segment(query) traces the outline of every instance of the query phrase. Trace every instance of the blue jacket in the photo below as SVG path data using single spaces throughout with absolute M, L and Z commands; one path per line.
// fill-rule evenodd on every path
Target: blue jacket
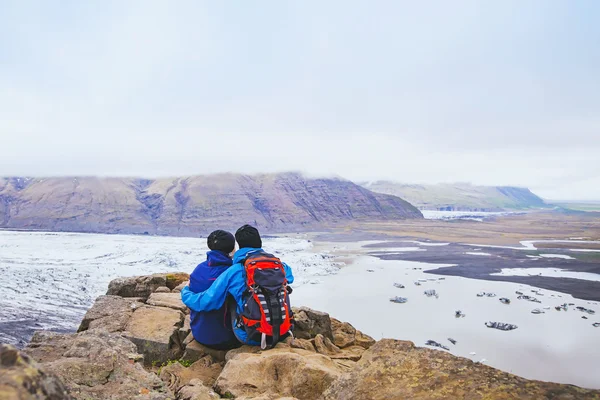
M 232 296 L 237 305 L 237 313 L 241 314 L 243 310 L 243 304 L 242 297 L 246 288 L 246 284 L 244 266 L 239 262 L 246 258 L 249 253 L 261 251 L 263 249 L 251 248 L 241 248 L 234 254 L 233 261 L 234 264 L 218 277 L 216 281 L 206 291 L 199 293 L 195 293 L 186 286 L 181 292 L 182 301 L 191 309 L 198 312 L 215 310 L 221 308 L 225 303 L 228 293 Z M 234 328 L 234 334 L 240 342 L 253 345 L 260 345 L 260 343 L 247 340 L 247 335 L 243 328 Z M 294 278 L 290 267 L 283 263 L 288 283 L 293 283 Z
M 227 314 L 227 308 L 225 305 L 219 308 L 209 311 L 199 312 L 192 310 L 190 315 L 191 319 L 191 328 L 193 336 L 198 342 L 207 345 L 215 345 L 230 342 L 235 340 L 231 326 L 231 320 Z M 199 293 L 209 289 L 220 275 L 224 273 L 232 265 L 232 261 L 225 253 L 218 251 L 209 251 L 207 254 L 207 260 L 197 266 L 190 276 L 190 284 L 189 288 L 192 292 Z

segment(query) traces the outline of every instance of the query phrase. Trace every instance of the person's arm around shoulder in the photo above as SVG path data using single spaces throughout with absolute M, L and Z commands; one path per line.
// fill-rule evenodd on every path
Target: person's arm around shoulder
M 203 292 L 195 293 L 190 290 L 188 286 L 184 287 L 181 292 L 181 297 L 184 304 L 192 310 L 197 312 L 217 310 L 224 304 L 227 295 L 232 272 L 233 268 L 229 268 L 217 278 L 209 288 Z
M 286 273 L 287 284 L 292 284 L 294 281 L 294 277 L 292 271 L 292 269 L 285 263 L 283 263 L 285 273 Z

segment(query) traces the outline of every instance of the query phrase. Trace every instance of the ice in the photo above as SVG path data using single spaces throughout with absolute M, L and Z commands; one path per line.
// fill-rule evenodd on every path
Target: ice
M 576 259 L 572 257 L 567 255 L 559 254 L 540 254 L 541 257 L 547 258 L 551 258 L 570 259 Z
M 96 297 L 105 293 L 109 282 L 116 277 L 140 275 L 172 271 L 192 272 L 196 265 L 206 259 L 206 239 L 144 236 L 0 231 L 0 341 L 23 345 L 34 329 L 46 329 L 71 331 L 76 329 L 81 319 Z M 295 277 L 294 287 L 320 282 L 317 277 L 335 273 L 341 264 L 334 262 L 332 256 L 311 252 L 313 244 L 309 241 L 283 237 L 264 239 L 264 249 L 275 254 L 292 267 Z
M 565 278 L 569 278 L 593 281 L 600 281 L 600 274 L 572 271 L 553 268 L 504 268 L 498 273 L 493 273 L 489 275 L 510 276 L 541 276 Z

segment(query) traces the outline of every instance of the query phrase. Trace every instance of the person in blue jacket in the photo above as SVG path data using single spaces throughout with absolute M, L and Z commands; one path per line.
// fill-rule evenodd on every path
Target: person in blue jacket
M 217 230 L 208 235 L 207 244 L 210 250 L 207 254 L 207 260 L 197 266 L 190 276 L 189 291 L 196 293 L 200 293 L 208 289 L 214 284 L 218 277 L 228 270 L 233 263 L 231 257 L 235 247 L 235 238 L 229 231 Z M 198 342 L 209 347 L 222 350 L 237 347 L 239 343 L 232 332 L 231 319 L 227 312 L 227 307 L 224 305 L 211 310 L 191 310 L 191 328 L 194 339 Z
M 196 312 L 203 312 L 221 309 L 226 303 L 227 296 L 230 295 L 235 302 L 235 313 L 240 315 L 243 310 L 243 302 L 242 298 L 243 294 L 246 289 L 245 272 L 244 267 L 241 263 L 248 255 L 254 252 L 262 252 L 262 241 L 259 233 L 257 229 L 249 225 L 244 225 L 236 231 L 235 238 L 238 242 L 239 248 L 235 253 L 233 257 L 233 265 L 220 275 L 213 284 L 206 290 L 200 293 L 197 293 L 186 286 L 181 292 L 182 301 L 185 305 Z M 233 331 L 240 343 L 259 346 L 261 343 L 248 340 L 245 330 L 234 326 Z M 285 263 L 283 264 L 288 284 L 293 283 L 294 279 L 291 268 Z

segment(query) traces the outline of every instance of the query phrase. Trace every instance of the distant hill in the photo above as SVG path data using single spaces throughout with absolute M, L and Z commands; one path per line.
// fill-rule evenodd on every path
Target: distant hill
M 267 231 L 281 231 L 324 226 L 328 224 L 357 220 L 390 220 L 422 217 L 421 213 L 412 205 L 398 197 L 372 192 L 347 180 L 337 179 L 310 179 L 295 173 L 251 175 L 226 174 L 153 179 L 80 177 L 58 178 L 0 178 L 0 228 L 112 233 L 137 233 L 183 235 L 205 234 L 217 228 L 234 229 L 245 223 L 251 223 Z
M 405 184 L 386 181 L 379 181 L 361 184 L 366 188 L 375 192 L 398 196 L 406 200 L 420 209 L 435 210 L 482 211 L 521 210 L 531 208 L 539 208 L 547 206 L 542 199 L 526 188 L 506 186 L 478 186 L 464 183 L 450 184 L 418 185 L 414 184 Z

